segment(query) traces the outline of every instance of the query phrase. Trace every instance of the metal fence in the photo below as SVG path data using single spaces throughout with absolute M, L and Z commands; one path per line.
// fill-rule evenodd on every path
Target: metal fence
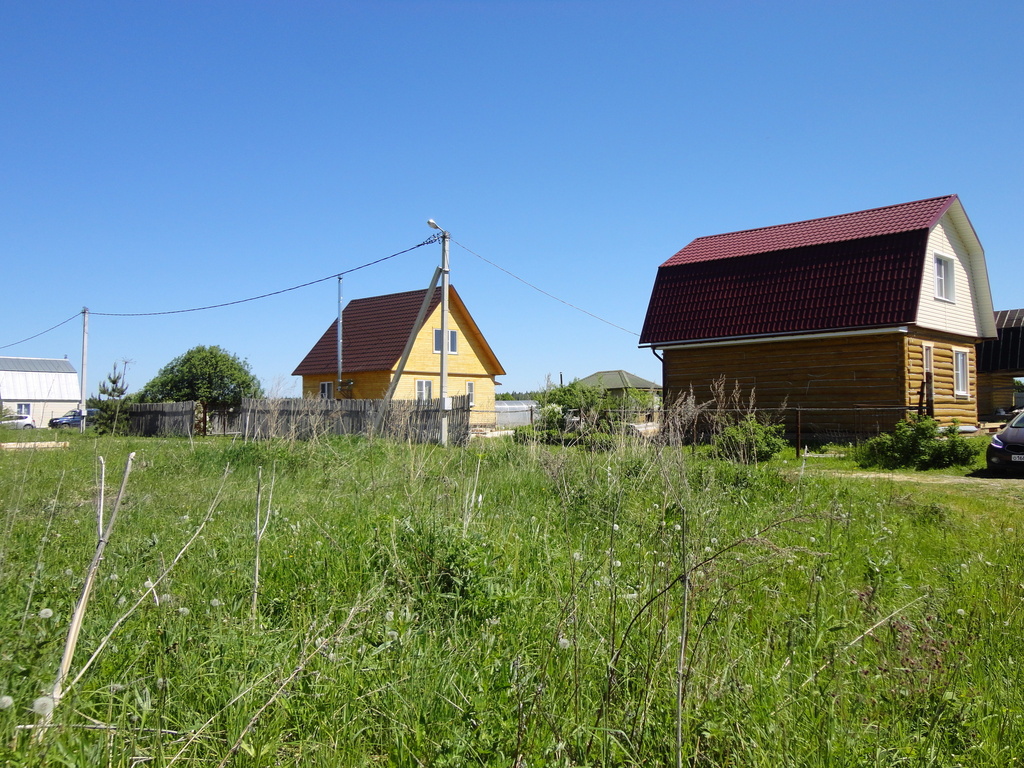
M 204 433 L 212 435 L 235 435 L 254 440 L 275 438 L 310 439 L 323 435 L 377 435 L 399 440 L 421 443 L 441 443 L 442 416 L 447 415 L 447 435 L 449 444 L 463 445 L 469 442 L 469 396 L 450 397 L 450 409 L 444 410 L 442 400 L 392 401 L 377 431 L 375 425 L 383 400 L 275 399 L 244 399 L 238 408 L 209 412 Z M 201 411 L 194 402 L 181 403 L 133 404 L 130 408 L 131 433 L 144 436 L 190 436 L 204 432 Z

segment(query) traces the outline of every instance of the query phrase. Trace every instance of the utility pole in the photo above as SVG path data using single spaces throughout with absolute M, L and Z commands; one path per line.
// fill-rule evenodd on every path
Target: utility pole
M 81 413 L 80 428 L 80 432 L 84 432 L 86 427 L 87 415 L 87 366 L 88 344 L 88 331 L 89 309 L 84 306 L 82 311 L 83 319 L 83 335 L 82 352 L 80 401 L 79 405 Z
M 338 274 L 338 308 L 337 333 L 337 379 L 334 389 L 334 399 L 340 399 L 342 383 L 343 359 L 343 276 Z
M 434 220 L 430 219 L 428 225 L 440 231 L 442 247 L 441 280 L 441 328 L 440 371 L 440 394 L 441 404 L 440 441 L 442 446 L 448 446 L 448 414 L 451 408 L 451 404 L 448 394 L 448 352 L 450 343 L 448 323 L 449 311 L 449 284 L 450 280 L 449 257 L 449 249 L 450 233 L 438 226 Z

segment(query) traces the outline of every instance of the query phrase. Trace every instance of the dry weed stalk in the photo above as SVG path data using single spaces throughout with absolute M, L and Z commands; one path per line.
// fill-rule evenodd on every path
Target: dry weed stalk
M 269 492 L 266 513 L 261 523 L 262 466 L 258 467 L 256 500 L 254 568 L 253 589 L 251 604 L 251 615 L 254 625 L 258 616 L 258 595 L 260 580 L 260 549 L 261 541 L 269 523 L 270 518 L 274 484 L 276 479 L 276 464 L 275 470 L 272 474 L 271 486 Z
M 122 482 L 113 507 L 109 521 L 100 536 L 93 559 L 89 567 L 81 595 L 72 616 L 67 639 L 56 679 L 51 694 L 52 704 L 42 716 L 42 725 L 46 726 L 52 721 L 53 713 L 62 698 L 64 685 L 70 668 L 87 607 L 97 576 L 105 548 L 110 538 L 125 491 L 135 456 L 135 451 L 128 456 L 123 475 Z M 101 509 L 105 489 L 101 482 L 98 505 Z M 36 731 L 36 737 L 40 739 L 46 730 Z M 105 474 L 100 477 L 105 478 Z
M 145 591 L 128 610 L 115 622 L 68 686 L 68 690 L 79 682 L 101 653 L 118 629 L 138 608 L 146 599 L 150 593 L 156 594 L 155 589 L 168 575 L 198 538 L 213 515 L 218 503 L 230 468 L 226 466 L 219 489 L 206 514 L 200 524 L 170 563 L 163 570 L 154 582 L 150 590 Z

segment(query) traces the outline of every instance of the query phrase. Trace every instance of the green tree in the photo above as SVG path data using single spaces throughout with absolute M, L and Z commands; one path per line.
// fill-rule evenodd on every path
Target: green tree
M 217 346 L 196 346 L 165 365 L 139 392 L 139 400 L 143 402 L 180 402 L 193 401 L 199 403 L 202 411 L 201 432 L 205 433 L 209 412 L 213 410 L 239 406 L 243 397 L 263 397 L 263 391 L 258 380 L 249 368 L 248 362 Z
M 88 424 L 96 429 L 100 434 L 126 434 L 129 421 L 126 395 L 128 391 L 128 385 L 125 379 L 127 361 L 120 370 L 115 362 L 112 371 L 104 382 L 99 385 L 98 396 L 90 397 L 87 401 L 87 408 L 98 410 L 98 414 L 90 418 Z

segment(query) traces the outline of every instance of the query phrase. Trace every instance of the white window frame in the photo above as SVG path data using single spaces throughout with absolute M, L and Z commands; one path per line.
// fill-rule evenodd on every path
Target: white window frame
M 416 386 L 416 400 L 432 400 L 432 380 L 416 380 L 415 384 Z
M 16 411 L 18 416 L 31 416 L 31 403 L 18 403 L 16 407 Z
M 470 407 L 475 406 L 475 382 L 471 381 L 466 381 L 466 394 L 469 399 L 469 403 Z
M 955 261 L 951 258 L 935 253 L 934 258 L 935 284 L 935 299 L 955 304 Z
M 448 354 L 458 354 L 458 346 L 457 331 L 453 329 L 449 329 L 449 339 Z M 433 350 L 435 354 L 440 354 L 441 350 L 441 329 L 433 329 L 433 342 L 434 348 Z
M 320 383 L 320 399 L 334 399 L 334 381 L 326 381 Z
M 956 397 L 970 397 L 969 367 L 970 359 L 968 350 L 953 348 L 954 391 Z

